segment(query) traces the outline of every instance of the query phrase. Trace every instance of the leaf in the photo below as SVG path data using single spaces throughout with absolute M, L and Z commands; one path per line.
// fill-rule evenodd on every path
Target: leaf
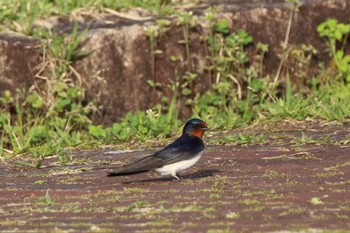
M 183 90 L 182 88 L 182 94 L 183 96 L 187 96 L 191 95 L 192 91 L 188 88 L 184 88 Z
M 106 138 L 107 134 L 107 130 L 105 130 L 101 125 L 93 126 L 95 125 L 90 125 L 88 128 L 89 132 L 93 137 L 98 138 Z
M 344 51 L 342 50 L 338 50 L 340 51 L 337 51 L 335 55 L 337 59 L 338 60 L 339 60 L 343 59 L 344 53 Z
M 148 130 L 148 128 L 141 125 L 139 125 L 138 128 L 138 132 L 144 135 L 147 134 Z
M 45 126 L 33 126 L 30 130 L 29 132 L 30 144 L 37 144 L 45 140 L 46 136 L 46 130 Z
M 253 42 L 253 37 L 249 35 L 246 31 L 242 30 L 238 30 L 237 33 L 237 34 L 239 37 L 242 44 L 245 45 L 249 44 Z
M 218 44 L 217 39 L 215 36 L 209 36 L 207 40 L 209 45 L 210 45 L 211 49 L 213 49 L 215 52 L 218 48 Z
M 14 98 L 12 96 L 11 92 L 8 90 L 7 89 L 4 93 L 4 97 L 0 97 L 0 103 L 5 104 L 3 105 L 8 105 L 14 102 Z
M 171 55 L 170 57 L 170 61 L 175 62 L 179 61 L 178 60 L 177 56 L 175 55 Z
M 321 198 L 316 197 L 312 197 L 309 202 L 314 205 L 321 205 L 325 203 L 319 199 Z
M 119 133 L 122 129 L 122 125 L 117 123 L 114 123 L 112 127 L 112 132 L 115 134 Z
M 350 24 L 345 24 L 342 23 L 338 24 L 338 29 L 342 34 L 346 34 L 350 32 Z
M 217 33 L 224 34 L 224 35 L 229 33 L 230 32 L 229 23 L 227 19 L 220 19 L 215 27 L 215 32 Z
M 257 91 L 261 88 L 261 84 L 259 80 L 257 79 L 253 79 L 250 84 L 250 87 L 256 91 Z
M 38 93 L 34 92 L 32 93 L 26 97 L 26 101 L 34 108 L 39 109 L 43 107 L 44 105 L 44 103 L 41 97 Z
M 335 39 L 340 40 L 341 40 L 341 39 L 343 35 L 341 32 L 342 31 L 336 30 L 334 34 Z
M 62 82 L 57 82 L 54 87 L 54 92 L 57 93 L 63 92 L 68 89 L 68 85 L 66 83 Z
M 67 92 L 68 96 L 70 96 L 72 98 L 76 98 L 80 96 L 80 88 L 76 87 L 70 87 Z
M 71 101 L 70 99 L 65 98 L 61 99 L 63 98 L 59 98 L 57 101 L 57 103 L 56 107 L 59 112 L 62 112 L 66 106 L 70 105 Z
M 147 84 L 151 87 L 153 87 L 151 88 L 155 87 L 155 82 L 152 80 L 147 80 Z

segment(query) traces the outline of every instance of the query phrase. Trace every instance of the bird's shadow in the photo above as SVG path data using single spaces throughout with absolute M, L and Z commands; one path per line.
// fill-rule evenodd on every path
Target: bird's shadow
M 152 182 L 171 181 L 181 181 L 186 180 L 203 178 L 207 177 L 211 177 L 215 175 L 215 173 L 218 173 L 222 171 L 215 169 L 210 169 L 208 170 L 202 170 L 195 173 L 194 173 L 181 176 L 179 177 L 182 179 L 178 180 L 170 176 L 166 177 L 155 178 L 138 180 L 128 181 L 122 182 L 123 184 L 142 183 Z

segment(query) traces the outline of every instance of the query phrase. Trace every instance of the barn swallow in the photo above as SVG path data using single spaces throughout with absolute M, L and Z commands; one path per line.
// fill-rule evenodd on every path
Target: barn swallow
M 125 165 L 107 174 L 107 176 L 121 176 L 147 172 L 153 170 L 157 171 L 162 175 L 170 175 L 179 180 L 177 173 L 190 167 L 197 163 L 201 157 L 205 146 L 202 140 L 202 138 L 206 130 L 208 130 L 207 125 L 204 121 L 194 118 L 188 121 L 187 121 L 183 129 L 182 135 L 172 143 L 155 153 Z

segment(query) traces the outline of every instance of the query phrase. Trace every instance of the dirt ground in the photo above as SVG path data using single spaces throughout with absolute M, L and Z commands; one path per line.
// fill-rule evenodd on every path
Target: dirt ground
M 306 127 L 256 131 L 250 135 L 264 135 L 263 139 L 249 145 L 238 145 L 230 140 L 230 135 L 216 135 L 205 139 L 208 145 L 200 162 L 196 166 L 182 173 L 182 180 L 176 181 L 168 177 L 161 177 L 153 172 L 123 177 L 106 177 L 106 172 L 123 163 L 150 153 L 154 150 L 123 151 L 103 150 L 73 152 L 73 161 L 63 167 L 55 158 L 45 159 L 42 164 L 42 168 L 38 169 L 23 165 L 20 159 L 2 160 L 0 167 L 0 232 L 211 232 L 323 232 L 328 229 L 338 232 L 350 232 L 350 131 L 346 126 L 328 125 L 316 128 Z M 235 132 L 231 136 L 240 133 L 244 136 L 243 132 Z

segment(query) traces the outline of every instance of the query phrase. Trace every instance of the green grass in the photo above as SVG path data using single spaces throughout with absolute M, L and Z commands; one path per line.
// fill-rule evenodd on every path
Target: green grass
M 231 212 L 231 211 L 227 213 L 225 217 L 229 219 L 239 219 L 240 218 L 240 214 L 236 212 Z
M 292 207 L 282 212 L 279 216 L 285 216 L 294 215 L 298 215 L 302 214 L 306 212 L 306 209 L 302 207 Z
M 262 144 L 266 143 L 265 137 L 263 134 L 255 135 L 257 134 L 242 133 L 238 133 L 240 134 L 222 136 L 219 138 L 214 139 L 210 140 L 209 144 L 215 144 L 224 145 L 228 144 L 243 145 Z
M 264 174 L 263 173 L 262 177 L 271 178 L 269 179 L 273 178 L 282 177 L 286 177 L 286 174 L 282 173 L 279 173 L 275 171 L 270 170 L 266 170 Z
M 169 1 L 155 0 L 118 0 L 114 1 L 106 0 L 101 0 L 97 1 L 91 0 L 44 0 L 40 1 L 34 0 L 3 0 L 0 4 L 0 26 L 30 35 L 34 33 L 34 26 L 37 21 L 47 19 L 53 16 L 65 16 L 69 15 L 73 12 L 78 15 L 83 13 L 88 10 L 90 15 L 98 15 L 102 12 L 107 9 L 118 11 L 122 9 L 129 9 L 133 7 L 140 7 L 154 13 L 165 15 L 169 14 L 173 11 Z M 166 3 L 168 4 L 161 4 Z
M 250 206 L 251 205 L 258 205 L 262 204 L 261 202 L 255 199 L 241 199 L 243 200 L 239 200 L 238 203 L 244 205 Z

